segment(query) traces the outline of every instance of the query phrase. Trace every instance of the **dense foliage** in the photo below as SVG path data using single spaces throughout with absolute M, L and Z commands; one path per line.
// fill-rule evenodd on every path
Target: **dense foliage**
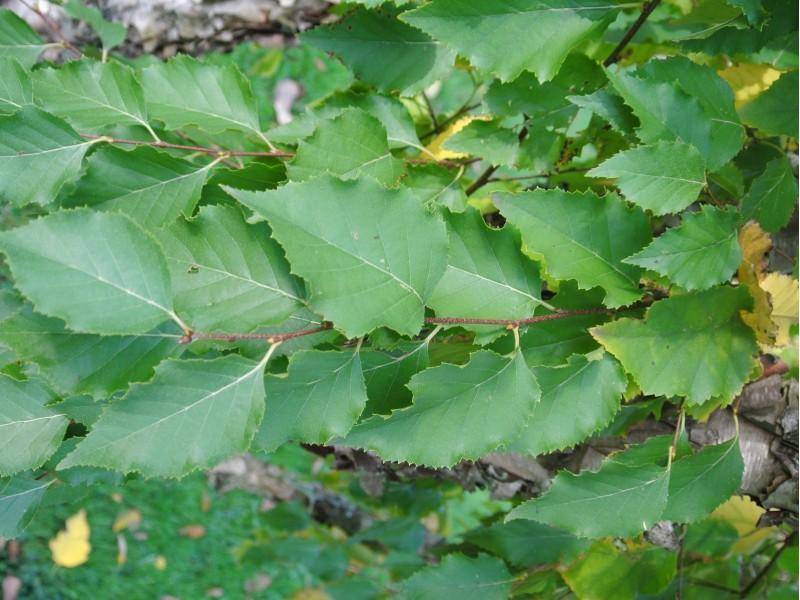
M 97 30 L 99 47 L 80 50 L 60 39 L 48 44 L 12 11 L 0 10 L 0 248 L 5 258 L 0 329 L 3 371 L 0 382 L 0 537 L 19 536 L 40 507 L 68 502 L 86 486 L 118 475 L 179 478 L 242 451 L 273 452 L 289 442 L 365 449 L 388 461 L 442 469 L 495 452 L 535 456 L 573 448 L 599 435 L 619 437 L 619 451 L 579 473 L 562 470 L 543 494 L 506 503 L 497 521 L 438 547 L 439 565 L 391 572 L 400 582 L 386 588 L 412 598 L 542 596 L 573 592 L 579 598 L 631 598 L 661 594 L 708 598 L 769 580 L 753 569 L 741 581 L 741 561 L 759 546 L 742 544 L 729 520 L 745 467 L 737 436 L 704 446 L 688 441 L 684 425 L 720 409 L 736 414 L 735 398 L 773 359 L 793 360 L 797 291 L 795 255 L 770 258 L 771 235 L 780 236 L 795 214 L 798 88 L 797 5 L 783 0 L 718 0 L 623 3 L 588 0 L 433 0 L 408 4 L 365 1 L 332 7 L 335 19 L 300 36 L 304 45 L 283 52 L 244 45 L 229 55 L 127 58 L 114 52 L 120 29 L 74 1 L 67 7 Z M 272 90 L 284 76 L 300 80 L 307 92 L 291 122 L 275 123 Z M 681 551 L 650 545 L 641 536 L 665 520 L 681 530 Z M 650 416 L 666 416 L 675 433 L 635 439 L 630 428 Z M 753 565 L 796 545 L 796 534 L 774 527 L 763 539 L 776 543 Z

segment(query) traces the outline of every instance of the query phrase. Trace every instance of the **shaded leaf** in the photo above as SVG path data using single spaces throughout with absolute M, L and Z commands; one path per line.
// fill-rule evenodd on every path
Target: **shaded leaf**
M 25 105 L 33 103 L 32 85 L 29 73 L 16 59 L 5 57 L 0 59 L 0 114 L 12 113 Z
M 520 519 L 505 523 L 496 523 L 491 526 L 470 531 L 464 537 L 469 542 L 508 561 L 515 566 L 524 567 L 560 562 L 572 555 L 584 546 L 584 542 L 564 531 L 532 521 Z
M 744 219 L 756 219 L 767 232 L 775 232 L 787 225 L 795 209 L 798 196 L 798 186 L 789 159 L 782 157 L 769 162 L 763 172 L 753 181 L 747 195 L 741 200 L 741 209 Z
M 451 554 L 444 557 L 439 565 L 426 567 L 401 583 L 401 590 L 397 597 L 404 600 L 440 600 L 457 594 L 460 600 L 504 600 L 508 597 L 513 579 L 501 560 L 495 557 L 480 555 L 475 558 L 469 558 L 460 554 Z
M 287 374 L 280 376 L 269 375 L 266 379 L 266 416 L 256 437 L 255 443 L 257 447 L 270 451 L 290 440 L 323 445 L 336 436 L 345 436 L 356 421 L 366 405 L 367 397 L 359 352 L 318 351 L 312 350 L 299 352 L 292 355 Z
M 52 479 L 44 479 L 38 480 L 29 475 L 25 474 L 6 479 L 0 479 L 0 536 L 10 539 L 16 538 L 28 525 L 40 505 L 46 490 L 56 481 Z
M 0 12 L 0 56 L 17 59 L 21 64 L 28 68 L 37 62 L 39 55 L 52 44 L 46 44 L 31 28 L 28 24 L 11 10 L 3 8 Z
M 743 121 L 769 135 L 786 135 L 797 138 L 798 133 L 798 116 L 796 108 L 798 104 L 798 71 L 794 70 L 784 74 L 764 92 L 741 109 L 740 113 Z

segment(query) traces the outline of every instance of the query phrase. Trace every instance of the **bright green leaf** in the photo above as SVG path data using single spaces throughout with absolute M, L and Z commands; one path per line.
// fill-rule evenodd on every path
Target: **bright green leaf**
M 652 239 L 647 217 L 641 209 L 628 206 L 614 194 L 599 197 L 592 192 L 574 193 L 557 190 L 539 189 L 515 195 L 497 194 L 493 200 L 507 219 L 521 231 L 523 241 L 529 250 L 544 257 L 548 273 L 559 279 L 575 279 L 582 290 L 600 286 L 606 291 L 604 303 L 611 308 L 630 304 L 642 296 L 637 283 L 642 271 L 637 267 L 624 264 L 621 260 L 644 247 Z
M 694 147 L 680 142 L 662 142 L 652 145 L 635 147 L 616 154 L 587 173 L 590 177 L 608 177 L 617 178 L 616 184 L 628 200 L 659 215 L 681 211 L 697 199 L 700 192 L 706 184 L 702 157 Z
M 0 395 L 2 399 L 0 406 L 0 475 L 7 476 L 25 470 L 38 468 L 53 454 L 61 443 L 69 420 L 58 411 L 44 406 L 53 400 L 53 394 L 36 381 L 17 381 L 4 375 L 0 375 Z
M 126 216 L 110 213 L 97 213 L 86 210 L 74 210 L 54 213 L 0 234 L 0 248 L 5 253 L 15 279 L 15 286 L 31 300 L 38 312 L 63 319 L 71 329 L 87 333 L 120 334 L 145 333 L 170 318 L 176 318 L 171 307 L 172 301 L 166 262 L 157 243 Z
M 95 209 L 125 213 L 144 228 L 153 229 L 170 225 L 182 214 L 190 216 L 201 196 L 202 188 L 214 163 L 200 166 L 149 147 L 140 147 L 130 151 L 110 146 L 101 148 L 88 157 L 86 174 L 80 179 L 71 194 L 61 204 L 67 207 L 87 205 Z
M 373 450 L 383 459 L 439 467 L 452 465 L 463 459 L 476 459 L 514 438 L 528 421 L 540 396 L 539 385 L 519 352 L 509 359 L 488 351 L 479 351 L 472 355 L 469 362 L 462 366 L 447 364 L 428 369 L 412 377 L 409 387 L 413 393 L 414 403 L 409 407 L 393 411 L 388 417 L 376 415 L 356 426 L 342 442 L 346 445 Z
M 201 331 L 250 331 L 259 326 L 281 323 L 304 303 L 302 285 L 289 274 L 289 267 L 281 249 L 270 237 L 270 229 L 263 223 L 248 226 L 237 207 L 204 206 L 192 221 L 181 221 L 157 234 L 171 273 L 175 311 L 194 328 Z
M 23 66 L 16 60 L 12 58 L 0 58 L 0 114 L 12 113 L 25 105 L 33 103 L 32 85 L 29 74 Z
M 32 203 L 47 205 L 53 201 L 64 184 L 78 177 L 85 152 L 95 142 L 84 139 L 63 121 L 32 106 L 25 106 L 19 112 L 6 116 L 0 116 L 0 198 L 20 206 Z
M 107 468 L 124 472 L 139 471 L 145 476 L 180 477 L 198 468 L 213 466 L 215 462 L 248 448 L 264 412 L 264 393 L 263 376 L 265 361 L 257 363 L 235 355 L 229 355 L 212 360 L 166 360 L 159 365 L 152 380 L 146 383 L 134 385 L 122 399 L 110 404 L 84 440 L 57 466 L 60 470 L 80 465 Z
M 749 377 L 755 364 L 754 355 L 757 349 L 753 331 L 742 322 L 739 313 L 750 306 L 751 301 L 746 289 L 725 286 L 661 300 L 649 307 L 645 320 L 623 318 L 594 328 L 590 331 L 599 342 L 621 362 L 646 394 L 670 396 L 685 396 L 690 404 L 699 404 L 713 397 L 731 398 L 738 393 Z
M 335 175 L 345 179 L 354 179 L 364 175 L 373 177 L 383 184 L 389 186 L 396 182 L 403 169 L 403 162 L 393 157 L 389 149 L 386 132 L 380 121 L 360 109 L 348 109 L 329 121 L 322 121 L 312 136 L 300 143 L 294 159 L 288 165 L 289 178 L 296 181 L 304 181 L 325 173 Z
M 705 289 L 729 280 L 741 262 L 742 254 L 738 239 L 738 227 L 742 218 L 736 211 L 719 209 L 705 204 L 698 213 L 686 213 L 680 226 L 668 229 L 647 247 L 623 261 L 656 272 L 667 277 L 676 284 L 688 290 Z
M 307 182 L 290 184 L 273 191 L 259 192 L 229 191 L 233 196 L 269 221 L 274 236 L 285 249 L 293 271 L 308 281 L 311 307 L 345 332 L 348 337 L 359 337 L 378 327 L 387 326 L 402 334 L 415 335 L 422 327 L 424 306 L 445 269 L 447 241 L 444 224 L 435 216 L 427 212 L 411 194 L 403 190 L 388 190 L 370 179 L 343 181 L 326 176 Z

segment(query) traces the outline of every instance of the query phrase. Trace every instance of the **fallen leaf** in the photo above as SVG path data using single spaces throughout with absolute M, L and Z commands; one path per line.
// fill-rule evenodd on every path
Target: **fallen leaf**
M 291 597 L 292 600 L 331 600 L 329 595 L 322 590 L 315 588 L 306 588 L 296 591 Z
M 127 560 L 127 544 L 126 539 L 123 534 L 118 534 L 116 538 L 118 551 L 117 556 L 117 564 L 121 566 L 125 564 Z
M 86 516 L 86 511 L 82 510 L 66 520 L 65 529 L 59 532 L 49 543 L 53 561 L 57 565 L 69 568 L 77 567 L 87 561 L 92 547 L 89 542 L 90 528 Z
M 126 529 L 135 530 L 140 524 L 142 519 L 141 514 L 138 510 L 132 509 L 124 512 L 117 517 L 112 525 L 112 531 L 118 533 Z
M 255 576 L 244 582 L 244 589 L 247 594 L 250 595 L 256 594 L 268 588 L 272 583 L 272 578 L 268 575 L 264 573 L 257 573 Z
M 3 600 L 17 600 L 23 582 L 17 577 L 13 575 L 7 575 L 3 578 L 2 585 L 2 596 Z
M 775 338 L 774 345 L 778 347 L 786 346 L 790 341 L 790 327 L 798 323 L 798 281 L 790 276 L 779 273 L 770 273 L 761 281 L 760 286 L 770 294 L 772 306 L 771 319 L 777 327 L 777 334 Z
M 162 555 L 157 555 L 153 562 L 153 567 L 160 571 L 164 571 L 167 566 L 167 562 L 166 558 Z
M 769 236 L 756 222 L 750 222 L 741 229 L 739 236 L 739 240 L 742 251 L 743 259 L 737 271 L 739 282 L 747 288 L 753 300 L 753 311 L 741 311 L 741 318 L 755 333 L 757 339 L 760 343 L 770 345 L 774 343 L 777 332 L 777 328 L 771 318 L 772 308 L 768 294 L 760 285 L 760 280 L 765 276 L 765 256 L 773 244 Z
M 205 535 L 206 531 L 204 526 L 199 524 L 192 524 L 182 527 L 179 531 L 180 536 L 192 539 L 197 539 L 201 538 Z

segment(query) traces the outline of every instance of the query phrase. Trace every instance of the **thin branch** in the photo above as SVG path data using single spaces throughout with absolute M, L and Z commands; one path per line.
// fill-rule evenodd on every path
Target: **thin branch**
M 650 15 L 660 3 L 661 0 L 651 0 L 642 7 L 641 14 L 628 30 L 620 41 L 607 58 L 604 60 L 603 65 L 607 67 L 615 63 L 621 58 L 621 54 L 645 22 Z
M 499 319 L 477 318 L 453 317 L 426 317 L 425 322 L 429 324 L 447 324 L 456 325 L 460 324 L 479 325 L 492 325 L 516 327 L 547 321 L 582 315 L 597 314 L 613 314 L 614 311 L 606 309 L 579 309 L 568 311 L 560 311 L 545 315 L 536 316 L 522 319 Z
M 794 531 L 786 537 L 782 545 L 775 553 L 764 567 L 756 575 L 749 583 L 748 585 L 743 588 L 739 594 L 741 598 L 746 598 L 766 575 L 784 551 L 793 543 L 797 536 L 797 531 Z
M 190 331 L 180 338 L 179 344 L 187 344 L 199 340 L 214 340 L 232 342 L 244 340 L 251 340 L 264 341 L 273 344 L 304 336 L 311 335 L 332 329 L 332 324 L 326 322 L 315 328 L 283 333 L 272 334 L 262 333 L 216 333 L 196 332 Z
M 489 182 L 490 179 L 494 172 L 498 169 L 498 165 L 490 165 L 484 172 L 480 174 L 478 178 L 465 190 L 465 194 L 469 196 Z M 522 144 L 528 133 L 527 127 L 523 127 L 520 131 L 518 137 L 518 142 Z
M 61 31 L 60 26 L 47 15 L 35 6 L 29 3 L 25 0 L 19 0 L 19 2 L 29 10 L 37 15 L 48 29 L 61 46 L 75 54 L 78 58 L 83 56 L 82 51 L 76 47 L 64 37 Z
M 254 151 L 224 150 L 201 146 L 177 144 L 161 141 L 148 141 L 119 138 L 90 134 L 81 134 L 82 137 L 89 139 L 99 139 L 115 144 L 142 146 L 150 146 L 158 148 L 165 148 L 197 152 L 215 156 L 239 156 L 262 157 L 293 157 L 295 153 L 282 151 Z

